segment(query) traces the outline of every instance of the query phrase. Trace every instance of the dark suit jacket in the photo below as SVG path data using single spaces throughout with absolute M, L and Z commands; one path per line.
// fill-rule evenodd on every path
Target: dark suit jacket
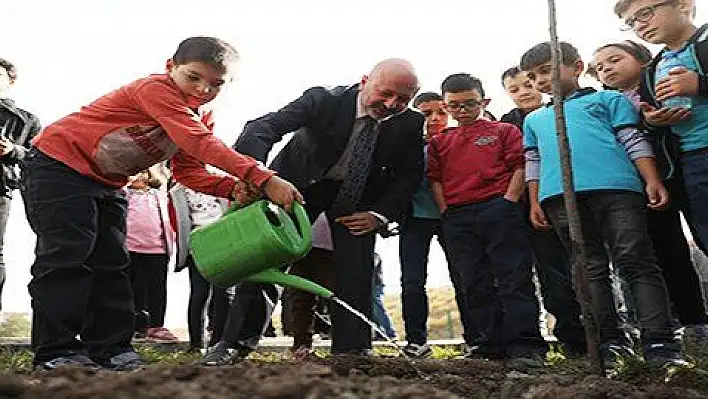
M 248 122 L 234 147 L 238 151 L 264 162 L 273 145 L 290 132 L 294 132 L 294 136 L 271 163 L 270 168 L 278 172 L 281 177 L 290 181 L 301 191 L 319 182 L 341 156 L 351 135 L 355 116 L 358 85 L 348 87 L 342 86 L 331 89 L 316 87 L 307 90 L 302 96 L 278 111 Z M 416 111 L 408 109 L 403 113 L 382 123 L 366 187 L 359 205 L 359 210 L 369 210 L 382 214 L 390 220 L 400 220 L 423 175 L 423 136 L 422 132 L 424 117 Z

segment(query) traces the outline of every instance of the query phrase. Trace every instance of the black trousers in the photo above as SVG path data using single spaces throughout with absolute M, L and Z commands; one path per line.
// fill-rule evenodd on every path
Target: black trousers
M 201 348 L 203 345 L 204 323 L 204 314 L 209 300 L 209 308 L 214 310 L 209 312 L 210 322 L 213 328 L 211 336 L 208 344 L 209 348 L 221 340 L 229 311 L 231 296 L 227 289 L 222 288 L 215 286 L 207 281 L 198 271 L 191 255 L 187 257 L 186 262 L 189 274 L 190 288 L 190 293 L 188 305 L 188 329 L 189 333 L 190 347 L 195 348 Z
M 132 349 L 130 343 L 134 327 L 134 311 L 132 290 L 126 270 L 129 260 L 125 244 L 127 202 L 120 190 L 109 187 L 82 175 L 63 164 L 33 149 L 24 160 L 25 171 L 22 175 L 21 185 L 27 218 L 37 237 L 35 252 L 36 257 L 31 269 L 32 280 L 29 285 L 33 311 L 32 344 L 36 363 L 76 353 L 85 353 L 97 360 L 106 360 L 112 356 Z
M 638 193 L 627 191 L 607 191 L 603 192 L 579 193 L 578 198 L 578 208 L 581 220 L 587 256 L 587 278 L 594 316 L 599 327 L 600 343 L 605 344 L 620 341 L 627 341 L 627 337 L 620 329 L 610 278 L 610 270 L 605 243 L 608 247 L 613 265 L 631 289 L 631 296 L 636 306 L 644 345 L 673 341 L 673 332 L 670 325 L 667 290 L 660 270 L 658 266 L 647 230 L 645 200 L 644 196 Z M 543 206 L 554 228 L 567 250 L 571 253 L 571 245 L 568 220 L 562 198 L 555 198 L 544 202 Z
M 680 218 L 680 211 L 684 212 L 688 219 L 689 214 L 685 196 L 685 189 L 681 180 L 673 179 L 665 182 L 666 186 L 670 193 L 671 203 L 668 209 L 661 211 L 647 211 L 647 218 L 648 231 L 669 293 L 669 297 L 673 303 L 676 315 L 682 325 L 704 324 L 708 323 L 708 318 L 698 276 L 691 258 L 689 246 L 682 228 Z M 698 241 L 698 234 L 693 237 Z M 698 244 L 703 249 L 702 243 Z
M 129 252 L 130 258 L 129 272 L 134 298 L 134 304 L 136 311 L 146 311 L 149 316 L 147 327 L 162 327 L 164 324 L 167 300 L 167 269 L 170 257 L 166 254 L 149 254 L 133 252 Z
M 465 303 L 469 310 L 471 343 L 479 346 L 480 352 L 492 355 L 511 355 L 540 350 L 545 346 L 539 331 L 539 308 L 532 281 L 532 251 L 521 205 L 500 197 L 484 202 L 452 207 L 443 214 L 443 228 L 450 259 L 462 277 L 465 296 Z

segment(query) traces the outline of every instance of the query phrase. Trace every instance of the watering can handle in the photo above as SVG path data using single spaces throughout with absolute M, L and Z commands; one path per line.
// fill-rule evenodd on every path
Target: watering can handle
M 295 221 L 299 227 L 302 239 L 300 242 L 302 247 L 300 249 L 302 253 L 308 252 L 311 246 L 312 236 L 311 222 L 305 209 L 303 205 L 298 202 L 294 202 L 292 208 L 294 216 Z

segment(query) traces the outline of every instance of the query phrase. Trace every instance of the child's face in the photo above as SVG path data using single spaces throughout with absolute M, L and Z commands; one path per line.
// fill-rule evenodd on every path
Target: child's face
M 175 64 L 172 60 L 168 60 L 167 65 L 167 71 L 169 75 L 185 95 L 202 105 L 211 101 L 217 96 L 224 85 L 232 80 L 232 76 L 228 70 L 224 68 L 218 68 L 202 62 L 190 62 L 179 65 Z
M 600 82 L 607 86 L 620 90 L 634 88 L 638 83 L 641 75 L 642 65 L 637 59 L 619 47 L 611 46 L 596 52 L 591 62 L 594 69 Z
M 504 80 L 503 84 L 506 91 L 519 109 L 526 110 L 533 110 L 539 108 L 542 103 L 542 94 L 534 86 L 532 82 L 527 76 L 526 72 L 521 72 L 513 76 L 507 76 Z
M 459 125 L 470 125 L 475 122 L 488 104 L 489 100 L 483 98 L 478 91 L 473 89 L 456 93 L 444 93 L 445 110 L 457 121 Z
M 444 108 L 444 103 L 440 100 L 436 100 L 432 101 L 428 101 L 418 104 L 417 108 L 425 117 L 426 138 L 430 138 L 440 133 L 443 129 L 447 127 L 448 121 L 448 115 Z
M 665 1 L 651 0 L 637 0 L 630 4 L 628 8 L 621 16 L 628 28 L 634 30 L 638 37 L 647 42 L 654 44 L 666 44 L 674 41 L 676 37 L 680 37 L 683 33 L 687 26 L 692 26 L 691 16 L 693 7 L 691 1 L 687 0 L 669 0 Z
M 552 94 L 553 90 L 552 85 L 552 69 L 551 62 L 549 61 L 530 69 L 527 73 L 528 78 L 532 81 L 535 88 L 542 93 L 547 94 Z M 562 93 L 566 94 L 578 87 L 578 79 L 583 69 L 583 62 L 579 60 L 572 66 L 561 64 L 560 69 L 560 80 Z

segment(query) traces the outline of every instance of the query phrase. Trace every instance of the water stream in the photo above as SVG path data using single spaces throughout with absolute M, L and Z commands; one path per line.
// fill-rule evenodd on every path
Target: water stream
M 340 306 L 353 314 L 371 326 L 378 334 L 386 339 L 389 344 L 396 348 L 399 353 L 405 358 L 407 362 L 415 371 L 419 378 L 426 380 L 430 379 L 418 368 L 417 368 L 413 360 L 404 352 L 402 347 L 397 342 L 392 339 L 375 323 L 358 310 L 354 308 L 344 301 L 334 296 L 328 298 Z

